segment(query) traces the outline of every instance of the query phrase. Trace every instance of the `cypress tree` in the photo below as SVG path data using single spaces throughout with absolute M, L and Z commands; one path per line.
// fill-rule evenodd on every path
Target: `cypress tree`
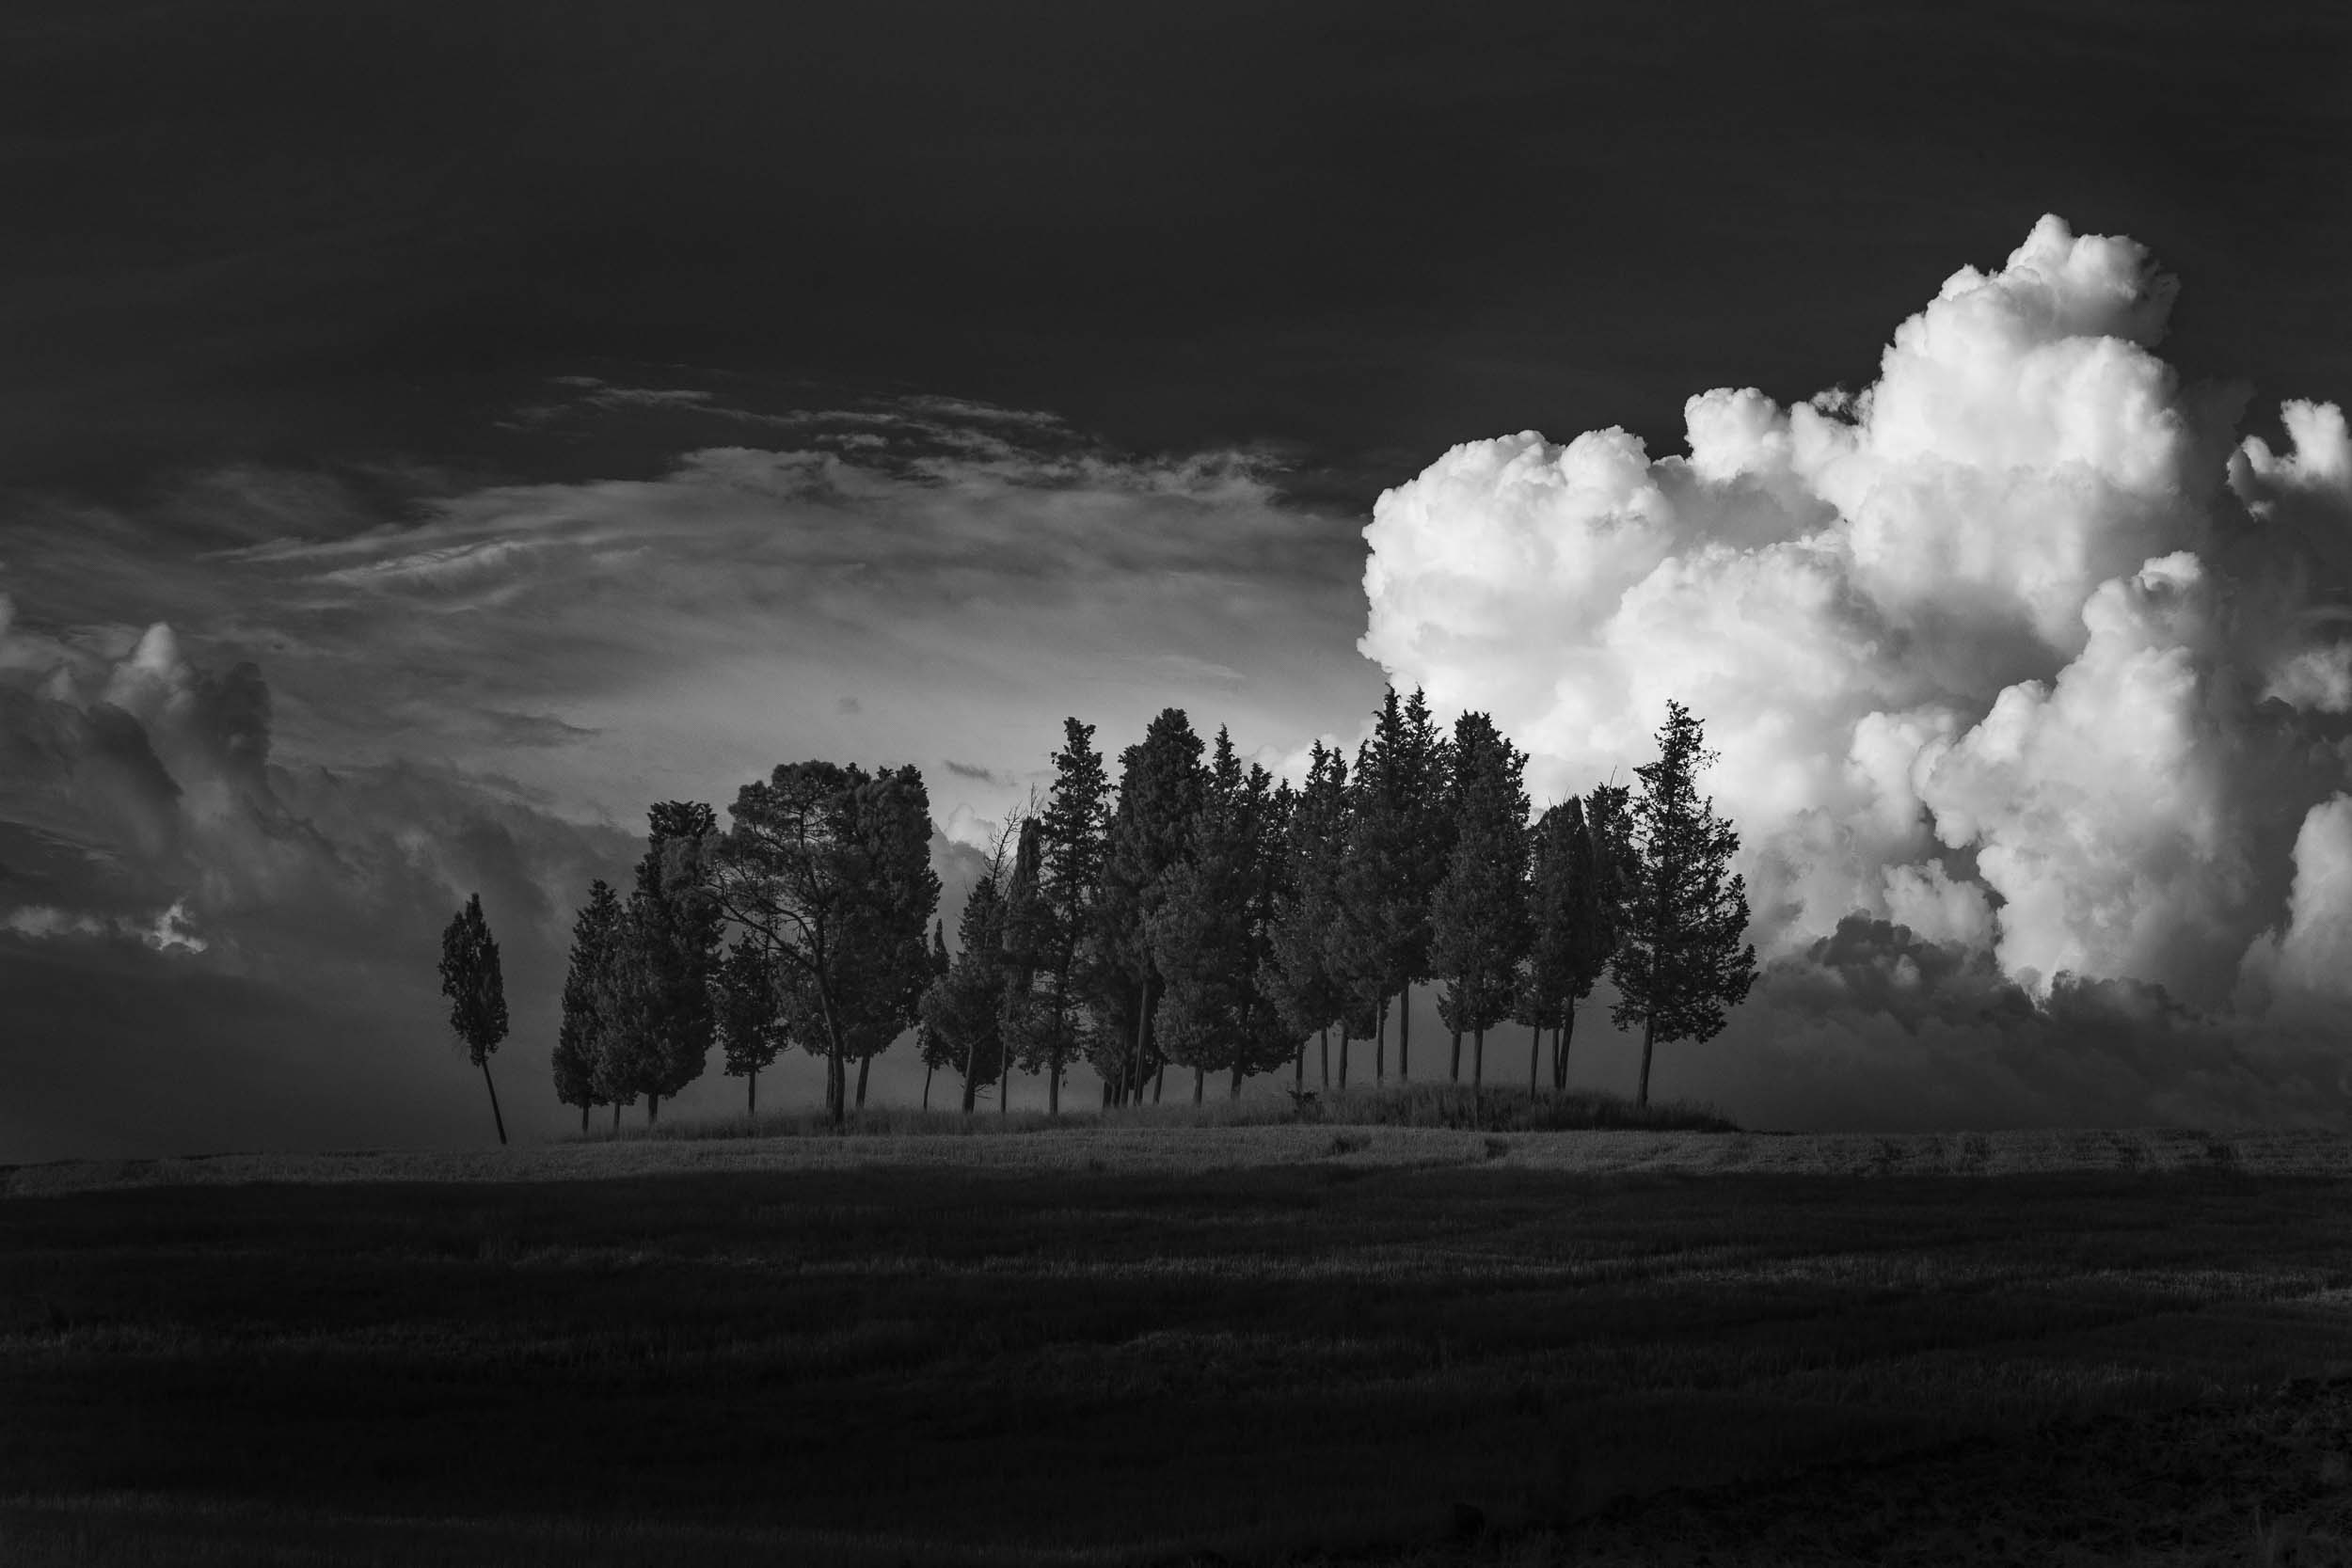
M 758 1072 L 772 1063 L 789 1040 L 791 1029 L 787 990 L 776 961 L 760 939 L 747 931 L 729 947 L 713 986 L 717 1032 L 723 1045 L 725 1074 L 746 1079 L 748 1117 L 756 1116 L 756 1083 Z
M 1709 1039 L 1724 1027 L 1726 1008 L 1744 1000 L 1756 977 L 1756 949 L 1742 941 L 1749 916 L 1742 878 L 1728 871 L 1740 841 L 1730 824 L 1715 816 L 1711 800 L 1696 795 L 1696 775 L 1716 759 L 1704 746 L 1703 728 L 1687 707 L 1670 700 L 1666 719 L 1658 734 L 1659 760 L 1636 769 L 1641 790 L 1632 804 L 1622 933 L 1610 971 L 1621 997 L 1612 1013 L 1619 1028 L 1640 1023 L 1645 1040 L 1636 1104 L 1646 1105 L 1654 1046 L 1661 1042 Z
M 475 893 L 444 930 L 440 969 L 443 994 L 451 1001 L 450 1026 L 472 1063 L 482 1070 L 491 1102 L 498 1137 L 502 1148 L 506 1142 L 488 1060 L 509 1030 L 498 945 L 486 923 L 479 896 Z
M 650 807 L 648 847 L 640 862 L 631 904 L 631 934 L 640 946 L 642 994 L 635 1013 L 643 1036 L 636 1045 L 638 1086 L 646 1099 L 649 1126 L 658 1119 L 660 1100 L 675 1095 L 704 1072 L 716 1031 L 712 987 L 721 956 L 723 916 L 708 888 L 707 863 L 716 828 L 715 812 L 702 802 L 664 801 Z
M 1048 1074 L 1049 1113 L 1058 1115 L 1061 1080 L 1068 1064 L 1082 1053 L 1089 1013 L 1083 959 L 1102 893 L 1109 809 L 1109 784 L 1102 756 L 1090 745 L 1094 727 L 1066 718 L 1064 748 L 1053 757 L 1056 772 L 1040 821 L 1037 892 L 1025 907 L 1020 942 L 1032 956 L 1036 975 L 1028 1004 L 1013 1022 L 1022 1067 Z
M 1164 988 L 1152 958 L 1147 922 L 1164 896 L 1167 873 L 1191 856 L 1191 836 L 1202 797 L 1201 743 L 1183 710 L 1170 707 L 1152 720 L 1143 741 L 1123 751 L 1118 800 L 1108 825 L 1102 888 L 1093 928 L 1098 993 L 1128 1014 L 1121 1027 L 1106 1027 L 1096 1033 L 1097 1068 L 1115 1080 L 1114 1102 L 1139 1101 L 1157 1058 L 1152 1032 L 1152 1013 Z
M 585 1133 L 592 1106 L 606 1102 L 597 1088 L 596 1072 L 601 1030 L 597 1003 L 600 974 L 620 918 L 620 905 L 611 886 L 599 878 L 592 883 L 588 902 L 577 912 L 563 993 L 558 1038 L 550 1059 L 559 1102 L 580 1106 Z
M 1510 1015 L 1518 989 L 1518 969 L 1528 943 L 1526 798 L 1522 783 L 1525 758 L 1482 714 L 1469 713 L 1456 722 L 1452 744 L 1454 842 L 1451 862 L 1433 902 L 1432 963 L 1449 984 L 1440 1009 L 1451 1028 L 1472 1035 L 1475 1043 L 1474 1082 L 1482 1082 L 1484 1032 Z

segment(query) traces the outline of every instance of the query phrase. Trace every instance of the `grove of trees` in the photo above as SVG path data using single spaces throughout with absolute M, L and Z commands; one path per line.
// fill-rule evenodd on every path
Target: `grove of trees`
M 1645 1038 L 1637 1101 L 1645 1103 L 1656 1046 L 1713 1036 L 1756 977 L 1735 832 L 1696 788 L 1708 754 L 1698 721 L 1675 703 L 1632 788 L 1606 784 L 1532 812 L 1522 752 L 1480 712 L 1439 729 L 1422 694 L 1390 691 L 1353 759 L 1318 741 L 1298 786 L 1241 760 L 1224 729 L 1205 744 L 1182 709 L 1165 709 L 1110 768 L 1089 725 L 1068 719 L 1048 789 L 1006 821 L 946 941 L 926 786 L 917 769 L 791 763 L 739 789 L 723 827 L 707 804 L 664 801 L 650 809 L 646 849 L 627 895 L 598 880 L 577 913 L 552 1068 L 559 1100 L 582 1111 L 645 1101 L 648 1116 L 703 1072 L 714 1043 L 756 1113 L 758 1073 L 794 1047 L 824 1061 L 826 1111 L 836 1127 L 864 1101 L 871 1061 L 911 1030 L 927 1074 L 955 1074 L 967 1114 L 990 1094 L 1003 1109 L 1013 1070 L 1042 1076 L 1056 1114 L 1070 1068 L 1089 1065 L 1109 1106 L 1162 1097 L 1169 1066 L 1189 1074 L 1196 1103 L 1214 1076 L 1237 1097 L 1248 1077 L 1287 1069 L 1303 1094 L 1312 1041 L 1319 1085 L 1347 1082 L 1352 1046 L 1368 1042 L 1375 1082 L 1387 1082 L 1390 1016 L 1397 1024 L 1395 1076 L 1409 1080 L 1412 987 L 1434 986 L 1450 1041 L 1448 1077 L 1484 1083 L 1486 1035 L 1511 1022 L 1528 1029 L 1530 1093 L 1539 1092 L 1547 1034 L 1551 1088 L 1565 1087 L 1577 1012 L 1605 974 L 1617 990 L 1613 1021 Z M 482 1012 L 477 899 L 452 927 L 445 964 L 458 1029 L 483 1065 L 504 1023 L 460 1022 Z

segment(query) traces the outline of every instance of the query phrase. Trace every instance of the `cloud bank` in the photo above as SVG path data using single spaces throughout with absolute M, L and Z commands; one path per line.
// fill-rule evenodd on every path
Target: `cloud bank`
M 2352 689 L 2352 442 L 2338 406 L 2286 403 L 2283 448 L 2238 432 L 2242 392 L 2185 385 L 2156 353 L 2177 289 L 2129 239 L 2082 235 L 2046 216 L 1996 272 L 1963 268 L 1894 334 L 1871 386 L 1784 406 L 1754 388 L 1708 390 L 1686 404 L 1688 454 L 1651 458 L 1640 437 L 1610 428 L 1558 445 L 1533 432 L 1459 446 L 1378 500 L 1367 535 L 1365 654 L 1447 712 L 1484 707 L 1534 753 L 1532 781 L 1565 793 L 1641 759 L 1670 695 L 1692 705 L 1722 758 L 1708 784 L 1742 830 L 1757 942 L 1785 976 L 1766 1013 L 1798 1005 L 1806 970 L 1842 972 L 1838 932 L 1884 927 L 2026 999 L 2040 1020 L 2074 1016 L 2071 1031 L 2015 1022 L 2004 1037 L 2043 1037 L 2052 1078 L 2064 1076 L 2087 997 L 2149 996 L 2203 1018 L 2267 1022 L 2332 1054 L 2318 1020 L 2352 981 L 2352 799 L 2344 795 Z M 2253 1103 L 2244 1092 L 2164 1099 L 2185 1068 L 2122 1097 L 2156 1114 Z M 2337 1109 L 2346 1098 L 2330 1057 L 2311 1063 Z

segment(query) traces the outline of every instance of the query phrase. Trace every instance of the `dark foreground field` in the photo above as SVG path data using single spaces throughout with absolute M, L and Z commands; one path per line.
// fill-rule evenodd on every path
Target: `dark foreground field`
M 2352 1393 L 2311 1380 L 2352 1370 L 2352 1193 L 2339 1180 L 2230 1173 L 1869 1177 L 1583 1175 L 1513 1163 L 1359 1164 L 1334 1140 L 1327 1158 L 1192 1170 L 914 1164 L 530 1180 L 137 1187 L 0 1199 L 0 1562 L 46 1563 L 529 1564 L 1247 1560 L 2331 1562 L 2352 1511 Z

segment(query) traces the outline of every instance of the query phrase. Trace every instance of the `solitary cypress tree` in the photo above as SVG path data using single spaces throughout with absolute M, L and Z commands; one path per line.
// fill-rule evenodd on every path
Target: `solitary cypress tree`
M 470 1061 L 482 1070 L 491 1102 L 498 1137 L 502 1147 L 507 1143 L 487 1060 L 509 1031 L 498 945 L 487 925 L 478 894 L 474 894 L 444 931 L 440 973 L 443 994 L 451 1000 L 450 1025 L 460 1042 L 468 1051 Z
M 562 999 L 562 1013 L 551 1064 L 559 1102 L 580 1106 L 585 1133 L 592 1106 L 606 1102 L 598 1091 L 596 1072 L 601 1028 L 597 1006 L 599 977 L 620 917 L 619 903 L 610 885 L 600 879 L 592 883 L 589 901 L 578 911 Z
M 1630 858 L 1623 909 L 1623 935 L 1611 968 L 1620 998 L 1612 1014 L 1618 1027 L 1640 1023 L 1645 1040 L 1636 1104 L 1646 1105 L 1654 1047 L 1660 1042 L 1711 1038 L 1725 1023 L 1725 1009 L 1744 1000 L 1756 977 L 1756 949 L 1741 942 L 1749 915 L 1742 877 L 1728 872 L 1740 837 L 1695 791 L 1695 776 L 1716 758 L 1704 749 L 1702 725 L 1682 704 L 1669 701 L 1666 720 L 1658 733 L 1659 760 L 1636 769 L 1641 790 L 1631 809 Z

